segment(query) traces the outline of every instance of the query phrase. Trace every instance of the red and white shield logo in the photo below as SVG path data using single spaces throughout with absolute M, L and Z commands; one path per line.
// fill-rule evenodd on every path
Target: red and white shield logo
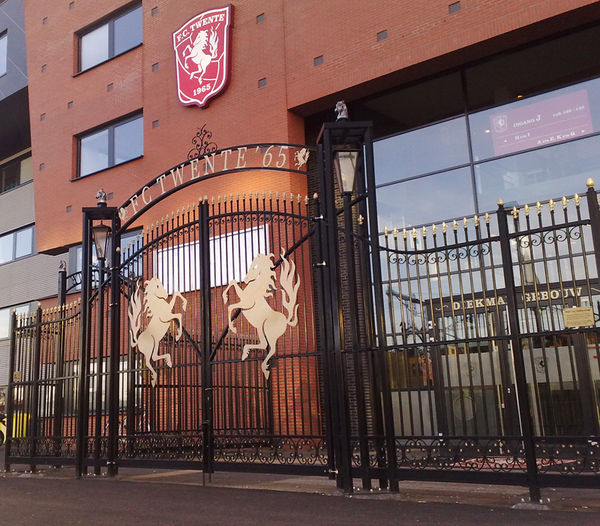
M 173 33 L 173 43 L 176 60 L 178 95 L 180 102 L 185 105 L 196 104 L 201 107 L 206 105 L 208 99 L 217 95 L 224 89 L 228 80 L 230 65 L 230 29 L 232 18 L 232 9 L 229 5 L 222 8 L 208 10 L 192 18 L 179 29 Z

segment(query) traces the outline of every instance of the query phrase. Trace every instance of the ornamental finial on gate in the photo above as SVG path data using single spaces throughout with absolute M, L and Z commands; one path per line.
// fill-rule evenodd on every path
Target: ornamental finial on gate
M 203 124 L 201 128 L 198 128 L 192 140 L 193 148 L 188 153 L 187 158 L 190 160 L 208 154 L 218 151 L 218 146 L 215 141 L 211 141 L 212 137 L 212 131 L 206 129 L 206 124 Z

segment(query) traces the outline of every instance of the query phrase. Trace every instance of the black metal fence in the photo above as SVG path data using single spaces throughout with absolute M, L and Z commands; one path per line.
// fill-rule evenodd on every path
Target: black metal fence
M 372 152 L 369 123 L 340 122 L 325 128 L 318 156 L 319 192 L 313 198 L 263 192 L 207 199 L 156 219 L 105 265 L 102 261 L 81 279 L 86 308 L 73 304 L 14 319 L 9 390 L 7 463 L 64 464 L 75 462 L 79 473 L 91 467 L 146 466 L 228 469 L 334 475 L 340 488 L 350 492 L 357 477 L 367 489 L 374 484 L 397 491 L 401 479 L 482 481 L 528 485 L 535 500 L 542 485 L 595 485 L 600 469 L 600 374 L 598 333 L 600 329 L 600 209 L 592 183 L 586 195 L 509 208 L 500 203 L 497 212 L 423 227 L 378 231 Z M 362 159 L 354 191 L 341 194 L 331 179 L 334 143 L 347 147 L 355 141 Z M 93 209 L 84 209 L 92 221 L 100 218 Z
M 600 444 L 600 367 L 598 359 L 600 320 L 599 247 L 600 217 L 597 195 L 592 186 L 583 199 L 579 196 L 507 209 L 501 202 L 496 213 L 417 228 L 385 230 L 379 237 L 382 280 L 371 285 L 382 292 L 381 312 L 384 322 L 378 348 L 354 346 L 353 361 L 346 360 L 346 375 L 355 375 L 357 355 L 361 364 L 371 364 L 363 378 L 373 377 L 377 355 L 385 356 L 389 390 L 382 383 L 381 402 L 357 407 L 357 414 L 372 412 L 380 418 L 354 430 L 352 441 L 354 472 L 366 480 L 380 476 L 393 484 L 396 479 L 469 480 L 528 484 L 533 498 L 539 499 L 539 486 L 598 483 Z M 386 454 L 386 430 L 393 429 L 395 457 Z M 354 243 L 367 251 L 366 240 L 354 232 Z
M 13 313 L 9 394 L 7 401 L 7 434 L 6 463 L 8 468 L 13 461 L 30 464 L 33 468 L 37 464 L 67 464 L 73 461 L 75 454 L 78 375 L 78 340 L 80 332 L 80 303 L 74 303 L 46 309 L 38 308 L 34 314 L 18 315 Z
M 164 461 L 171 465 L 197 462 L 208 471 L 244 464 L 276 465 L 291 471 L 321 468 L 326 459 L 318 350 L 315 337 L 310 244 L 315 232 L 309 213 L 309 200 L 303 196 L 266 193 L 211 199 L 161 219 L 145 231 L 124 253 L 121 274 L 128 277 L 123 316 L 129 317 L 121 336 L 121 349 L 129 349 L 119 387 L 125 421 L 136 421 L 135 428 L 128 426 L 119 441 L 119 464 L 127 465 Z M 152 355 L 142 341 L 159 309 L 165 294 L 159 294 L 156 308 L 150 295 L 153 280 L 170 297 L 179 298 L 168 307 L 170 329 Z M 283 264 L 292 265 L 294 292 L 282 288 Z M 269 333 L 270 319 L 287 319 L 290 328 Z M 252 278 L 247 278 L 259 258 L 267 264 Z M 288 294 L 295 294 L 291 308 L 285 304 Z M 133 313 L 136 303 L 145 312 Z M 267 310 L 253 309 L 254 303 L 262 305 Z M 154 380 L 148 364 L 157 371 Z M 137 350 L 130 344 L 137 337 Z

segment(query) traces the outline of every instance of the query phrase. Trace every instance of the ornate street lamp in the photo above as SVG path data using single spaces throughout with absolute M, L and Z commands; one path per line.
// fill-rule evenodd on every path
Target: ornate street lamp
M 106 225 L 101 221 L 99 225 L 94 225 L 92 228 L 92 236 L 96 249 L 96 255 L 99 260 L 104 261 L 109 250 L 110 246 L 110 240 L 112 231 L 110 227 Z
M 345 149 L 341 150 L 336 148 L 334 155 L 334 160 L 333 165 L 339 189 L 342 194 L 351 194 L 353 191 L 357 172 L 358 162 L 360 151 L 355 149 Z
M 333 166 L 339 189 L 341 194 L 352 194 L 357 172 L 358 160 L 360 151 L 357 147 L 350 144 L 333 145 L 334 153 Z M 337 115 L 336 122 L 347 122 L 349 118 L 347 106 L 344 101 L 338 101 L 335 108 Z
M 80 477 L 87 472 L 86 459 L 89 455 L 88 449 L 89 419 L 90 410 L 93 405 L 97 414 L 106 409 L 102 398 L 108 394 L 108 415 L 109 427 L 108 442 L 106 448 L 108 473 L 111 477 L 117 473 L 118 430 L 119 392 L 118 370 L 120 357 L 120 282 L 119 268 L 120 222 L 117 207 L 107 207 L 107 195 L 102 189 L 96 194 L 97 206 L 83 208 L 81 311 L 80 351 L 79 356 L 80 369 L 79 374 L 77 424 L 76 475 Z M 92 405 L 90 398 L 90 368 L 92 355 L 96 360 L 96 371 L 99 372 L 104 359 L 108 359 L 108 383 L 103 388 L 102 383 L 97 387 Z M 103 420 L 98 418 L 95 422 L 94 441 L 95 474 L 101 474 L 102 435 L 101 424 Z M 95 298 L 93 294 L 92 275 L 98 273 Z M 92 246 L 95 246 L 98 264 L 92 265 Z M 106 315 L 105 303 L 108 298 L 109 316 Z M 109 346 L 105 345 L 104 337 L 109 335 Z M 105 294 L 106 287 L 110 287 L 110 295 Z M 108 270 L 105 266 L 107 259 L 110 263 Z M 105 330 L 105 323 L 110 324 Z
M 96 249 L 97 258 L 103 262 L 110 247 L 109 243 L 112 231 L 110 227 L 104 224 L 102 220 L 101 220 L 100 224 L 91 227 L 92 238 L 94 242 Z M 107 208 L 106 199 L 106 195 L 105 190 L 101 189 L 96 193 L 97 205 L 100 208 Z

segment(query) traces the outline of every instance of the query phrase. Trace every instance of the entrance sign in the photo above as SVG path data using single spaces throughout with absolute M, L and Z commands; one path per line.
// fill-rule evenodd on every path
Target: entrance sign
M 223 8 L 207 10 L 186 22 L 183 26 L 173 33 L 173 47 L 175 54 L 178 91 L 178 97 L 181 103 L 185 105 L 197 104 L 200 108 L 207 104 L 208 99 L 218 95 L 224 88 L 229 80 L 230 58 L 230 29 L 232 21 L 232 7 L 229 5 Z
M 235 146 L 213 152 L 185 161 L 169 170 L 164 172 L 150 181 L 130 197 L 119 209 L 120 220 L 128 222 L 121 227 L 125 228 L 146 209 L 171 193 L 196 182 L 229 172 L 234 173 L 252 171 L 275 170 L 303 174 L 307 174 L 307 165 L 311 150 L 302 145 L 275 143 L 273 144 L 256 144 Z

